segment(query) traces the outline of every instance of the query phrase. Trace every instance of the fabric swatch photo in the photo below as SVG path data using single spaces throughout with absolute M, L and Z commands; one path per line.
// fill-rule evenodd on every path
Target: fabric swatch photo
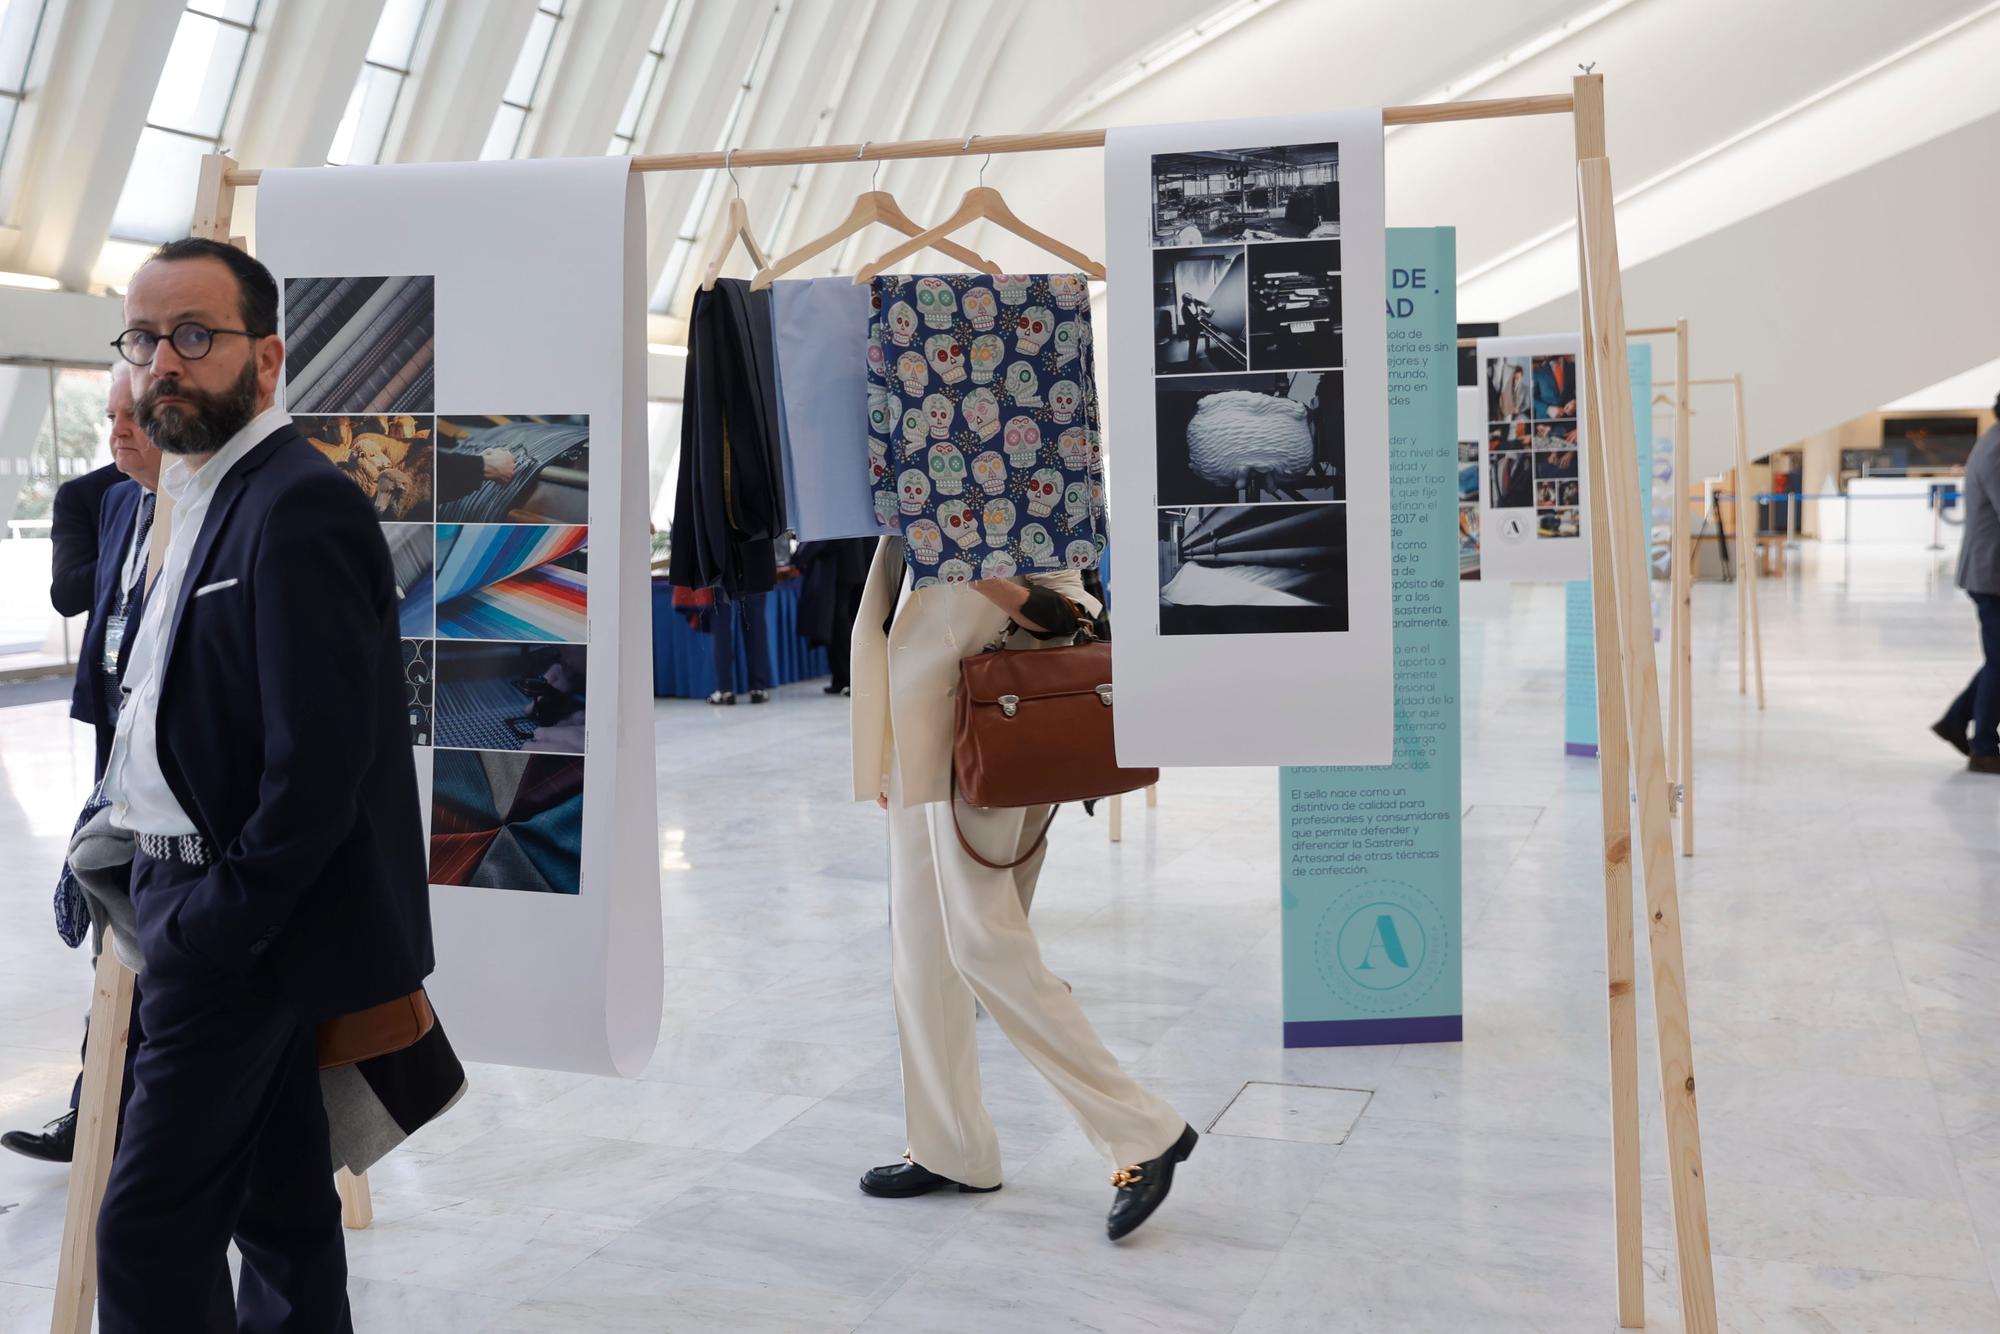
M 433 463 L 434 443 L 432 418 L 407 415 L 337 416 L 294 416 L 295 425 L 315 449 L 349 477 L 370 500 L 378 517 L 386 522 L 430 522 L 433 517 Z
M 390 551 L 398 604 L 399 632 L 407 638 L 430 638 L 434 633 L 434 581 L 435 529 L 431 524 L 383 524 L 383 533 Z
M 589 426 L 588 416 L 449 416 L 438 418 L 439 451 L 437 465 L 438 517 L 442 522 L 583 524 L 588 522 Z
M 434 279 L 428 276 L 397 277 L 303 277 L 284 282 L 284 333 L 287 372 L 285 405 L 291 413 L 427 413 L 433 410 L 435 337 Z
M 437 635 L 442 638 L 582 643 L 587 637 L 586 547 L 589 529 L 579 526 L 440 524 L 437 530 Z
M 437 644 L 436 679 L 436 746 L 448 748 L 583 754 L 587 652 L 583 645 L 548 645 L 447 641 Z
M 1102 457 L 1086 278 L 1082 274 L 1016 275 L 955 274 L 946 276 L 882 276 L 874 281 L 869 343 L 869 462 L 880 526 L 903 537 L 916 588 L 1098 564 L 1104 548 Z
M 580 757 L 455 750 L 435 751 L 429 880 L 433 884 L 574 895 L 579 893 L 585 761 Z

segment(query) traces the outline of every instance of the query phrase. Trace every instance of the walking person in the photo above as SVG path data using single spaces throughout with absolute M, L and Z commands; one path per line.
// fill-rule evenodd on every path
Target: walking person
M 1955 580 L 1975 603 L 1984 663 L 1932 730 L 1966 757 L 1970 772 L 2000 776 L 2000 421 L 1977 440 L 1966 464 L 1963 492 L 1964 514 L 1963 540 Z M 2000 395 L 1995 398 L 1996 416 L 2000 416 Z
M 949 1187 L 968 1193 L 997 1191 L 1002 1184 L 1000 1145 L 981 1097 L 975 1030 L 975 999 L 1062 1097 L 1086 1135 L 1115 1169 L 1107 1234 L 1116 1241 L 1143 1223 L 1167 1198 L 1176 1166 L 1192 1152 L 1198 1135 L 1175 1110 L 1121 1070 L 1066 985 L 1044 964 L 1026 912 L 1039 860 L 1013 870 L 990 867 L 970 854 L 956 830 L 990 859 L 1014 860 L 1038 840 L 1048 808 L 975 808 L 953 800 L 951 769 L 954 699 L 960 661 L 1017 628 L 1037 640 L 1066 643 L 1078 630 L 1078 609 L 1095 618 L 1100 607 L 1075 569 L 900 592 L 908 576 L 900 537 L 880 541 L 854 630 L 852 733 L 856 800 L 875 799 L 889 815 L 892 978 L 901 1053 L 907 1140 L 903 1161 L 868 1170 L 859 1183 L 866 1194 L 899 1199 Z
M 172 533 L 128 653 L 126 692 L 103 785 L 112 823 L 135 836 L 130 888 L 144 975 L 135 1086 L 97 1226 L 100 1329 L 110 1334 L 165 1330 L 350 1332 L 344 1248 L 316 1050 L 319 1023 L 410 995 L 433 968 L 426 860 L 403 694 L 395 587 L 388 549 L 367 497 L 309 445 L 273 400 L 283 366 L 276 282 L 259 262 L 221 242 L 187 239 L 162 245 L 131 279 L 118 351 L 130 365 L 139 423 L 170 459 L 159 484 L 174 503 Z M 232 1295 L 228 1254 L 232 1240 L 241 1256 L 241 1277 Z
M 717 585 L 710 614 L 712 662 L 716 685 L 708 700 L 711 705 L 733 705 L 737 702 L 734 687 L 735 644 L 740 617 L 746 659 L 748 698 L 753 705 L 767 703 L 773 675 L 766 607 L 768 592 L 742 592 L 733 596 Z

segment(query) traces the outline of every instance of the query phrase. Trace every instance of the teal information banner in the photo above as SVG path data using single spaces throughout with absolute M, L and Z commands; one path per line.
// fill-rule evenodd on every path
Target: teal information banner
M 1462 1032 L 1460 929 L 1461 854 L 1455 258 L 1454 229 L 1397 229 L 1387 231 L 1389 400 L 1395 673 L 1395 748 L 1391 765 L 1298 767 L 1280 769 L 1284 1044 L 1293 1047 L 1461 1040 Z M 1341 708 L 1338 681 L 1328 682 L 1327 707 Z
M 1564 724 L 1565 754 L 1594 757 L 1598 752 L 1592 594 L 1588 580 L 1566 583 Z M 1643 527 L 1649 542 L 1653 524 L 1654 433 L 1652 423 L 1652 347 L 1647 343 L 1633 343 L 1628 346 L 1635 440 L 1637 445 Z

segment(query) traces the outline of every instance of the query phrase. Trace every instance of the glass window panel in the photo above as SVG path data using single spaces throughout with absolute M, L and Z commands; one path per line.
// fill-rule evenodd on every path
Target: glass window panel
M 552 41 L 557 20 L 546 13 L 538 11 L 533 19 L 504 93 L 504 100 L 523 106 L 531 105 L 545 59 Z
M 630 139 L 636 136 L 636 128 L 661 58 L 649 53 L 644 59 L 619 119 L 616 132 L 619 136 Z
M 543 12 L 559 17 L 565 13 L 565 0 L 540 0 L 539 8 Z
M 201 156 L 215 150 L 212 143 L 148 126 L 142 131 L 130 171 L 113 216 L 112 234 L 126 240 L 157 242 L 187 236 L 191 225 Z
M 526 115 L 524 109 L 503 104 L 499 109 L 480 153 L 480 160 L 500 160 L 512 157 L 519 141 Z
M 188 9 L 246 25 L 254 25 L 260 0 L 189 0 Z
M 24 89 L 26 72 L 46 5 L 46 0 L 11 0 L 0 13 L 0 89 L 18 92 Z
M 328 155 L 330 164 L 376 163 L 380 161 L 381 151 L 404 76 L 392 69 L 364 64 Z
M 248 33 L 190 11 L 182 15 L 147 117 L 153 125 L 211 137 L 219 137 L 247 44 Z
M 0 163 L 4 163 L 11 138 L 11 129 L 20 104 L 12 97 L 0 97 Z M 623 151 L 614 149 L 614 152 Z
M 649 45 L 649 50 L 656 55 L 663 55 L 668 33 L 679 6 L 679 0 L 669 0 L 664 8 L 658 25 Z
M 372 38 L 367 55 L 369 61 L 406 70 L 410 67 L 415 46 L 429 0 L 387 0 Z

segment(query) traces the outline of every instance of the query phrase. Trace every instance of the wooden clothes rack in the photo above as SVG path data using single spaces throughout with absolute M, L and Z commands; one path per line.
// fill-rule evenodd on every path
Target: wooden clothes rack
M 1584 367 L 1593 506 L 1611 522 L 1591 525 L 1602 801 L 1618 1318 L 1629 1329 L 1644 1325 L 1630 795 L 1637 793 L 1666 1154 L 1683 1322 L 1688 1334 L 1715 1334 L 1717 1319 L 1686 997 L 1682 939 L 1648 592 L 1646 534 L 1638 530 L 1638 484 L 1612 189 L 1606 152 L 1603 76 L 1585 74 L 1565 94 L 1383 109 L 1384 124 L 1404 125 L 1565 114 L 1573 119 Z M 56 1334 L 88 1334 L 94 1305 L 94 1230 L 110 1162 L 133 977 L 108 947 L 101 958 L 52 1328 Z M 1103 130 L 635 157 L 631 169 L 641 172 L 907 159 L 1102 147 Z M 261 178 L 221 154 L 202 159 L 193 234 L 230 239 L 235 191 Z

